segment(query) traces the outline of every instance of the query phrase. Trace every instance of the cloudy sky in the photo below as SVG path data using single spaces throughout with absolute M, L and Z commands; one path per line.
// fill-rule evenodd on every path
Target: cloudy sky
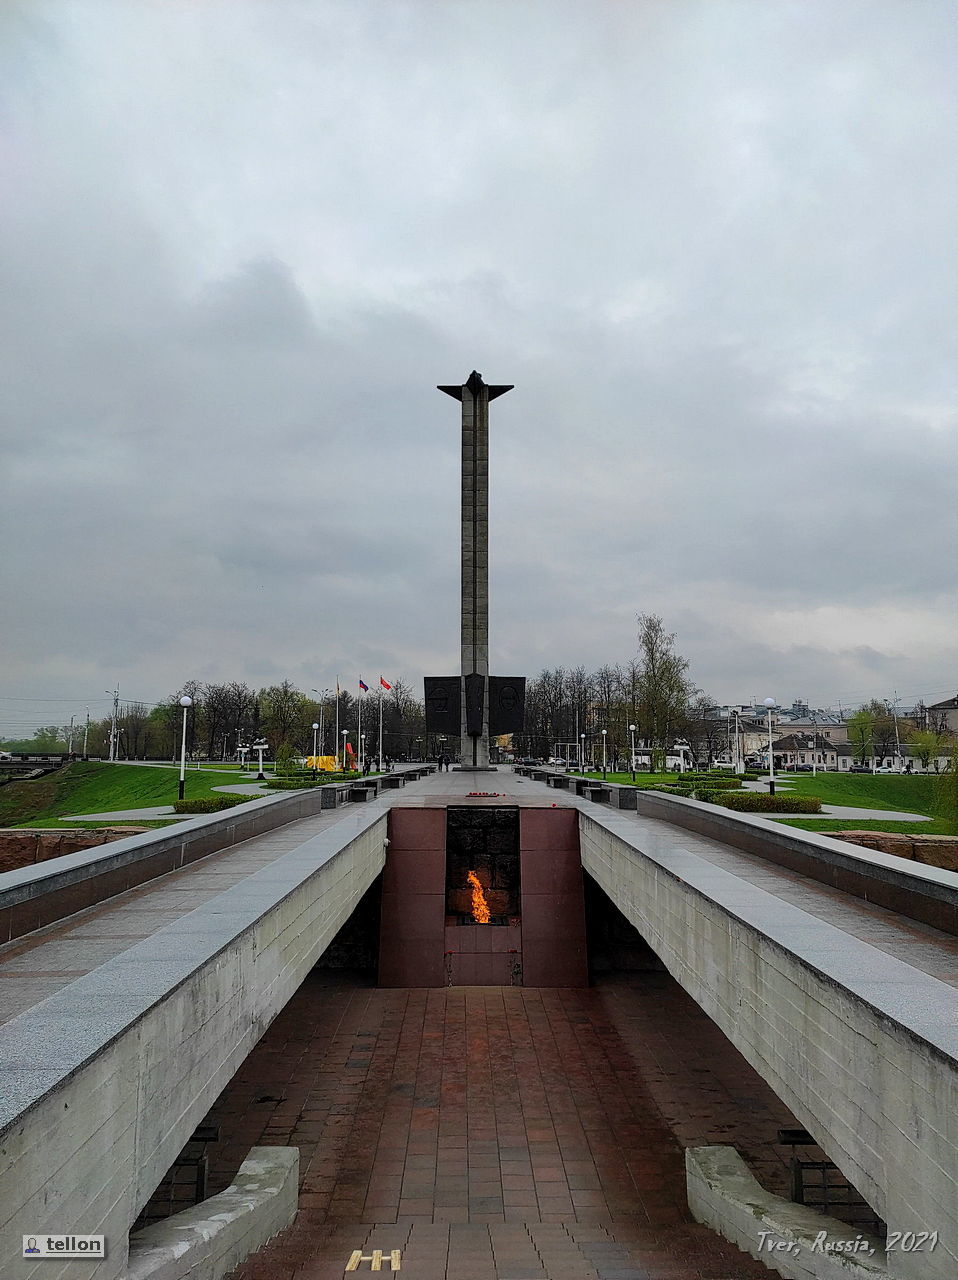
M 491 410 L 491 642 L 493 671 L 533 675 L 544 665 L 626 661 L 634 651 L 637 613 L 661 614 L 702 687 L 720 701 L 804 697 L 821 706 L 875 696 L 938 699 L 958 689 L 956 582 L 958 154 L 958 11 L 950 0 L 254 0 L 6 0 L 0 11 L 0 386 L 3 644 L 0 733 L 107 709 L 106 689 L 154 702 L 189 678 L 319 686 L 444 673 L 458 669 L 458 406 L 434 388 L 469 376 L 516 384 Z

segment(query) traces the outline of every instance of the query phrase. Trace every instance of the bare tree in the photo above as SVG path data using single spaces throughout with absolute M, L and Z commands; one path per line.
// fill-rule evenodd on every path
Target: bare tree
M 259 696 L 262 718 L 262 726 L 274 752 L 284 745 L 303 751 L 308 736 L 307 723 L 309 699 L 295 688 L 288 679 L 276 685 L 261 691 Z

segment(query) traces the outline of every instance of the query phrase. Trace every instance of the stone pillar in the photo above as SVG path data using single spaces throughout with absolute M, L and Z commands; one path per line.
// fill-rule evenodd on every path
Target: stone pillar
M 467 382 L 459 386 L 442 386 L 438 388 L 461 401 L 462 438 L 461 443 L 461 608 L 460 755 L 461 769 L 489 770 L 488 542 L 488 403 L 513 387 L 502 385 L 487 385 L 475 370 Z
M 461 672 L 463 677 L 474 674 L 482 676 L 482 730 L 480 735 L 470 735 L 467 726 L 466 687 L 464 678 L 461 693 L 461 765 L 485 770 L 489 764 L 488 673 L 488 388 L 480 378 L 473 377 L 462 387 L 461 554 Z

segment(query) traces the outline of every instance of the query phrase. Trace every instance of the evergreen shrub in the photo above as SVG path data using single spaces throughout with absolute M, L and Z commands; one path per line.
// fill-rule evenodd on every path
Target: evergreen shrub
M 200 814 L 217 812 L 247 802 L 248 796 L 225 795 L 189 800 L 178 800 L 173 803 L 174 812 L 182 814 Z
M 724 806 L 736 811 L 749 812 L 764 812 L 812 814 L 821 812 L 821 801 L 817 797 L 793 795 L 772 795 L 750 792 L 721 795 L 719 802 Z

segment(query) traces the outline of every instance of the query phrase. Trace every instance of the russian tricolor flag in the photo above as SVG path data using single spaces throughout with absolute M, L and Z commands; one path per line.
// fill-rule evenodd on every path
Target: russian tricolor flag
M 363 692 L 368 692 L 368 687 L 360 677 L 359 682 L 359 686 Z

